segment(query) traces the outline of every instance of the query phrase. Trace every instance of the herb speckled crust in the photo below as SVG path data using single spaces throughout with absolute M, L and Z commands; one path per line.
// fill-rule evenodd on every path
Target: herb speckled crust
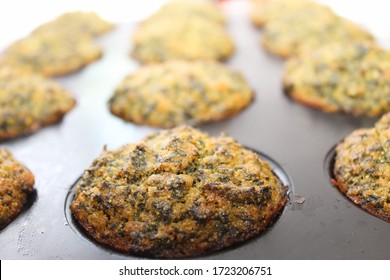
M 224 26 L 226 20 L 224 15 L 217 5 L 210 2 L 205 2 L 193 0 L 175 0 L 177 1 L 172 1 L 165 5 L 156 13 L 147 19 L 146 21 L 151 21 L 158 18 L 163 17 L 196 17 L 200 19 L 216 23 Z
M 336 147 L 336 156 L 334 168 L 334 173 L 335 177 L 334 184 L 352 201 L 368 212 L 390 223 L 390 112 L 381 118 L 374 128 L 357 130 L 347 137 Z
M 215 138 L 189 127 L 182 126 L 171 130 L 153 133 L 137 144 L 130 144 L 113 151 L 104 151 L 84 173 L 78 184 L 71 207 L 72 212 L 86 232 L 98 242 L 123 252 L 160 258 L 177 258 L 195 256 L 212 252 L 244 241 L 259 234 L 269 226 L 284 206 L 287 200 L 286 189 L 272 171 L 268 164 L 260 160 L 257 154 L 242 147 L 230 137 L 222 136 Z
M 220 25 L 213 22 L 193 17 L 159 17 L 141 24 L 134 34 L 133 39 L 134 46 L 132 52 L 133 57 L 143 63 L 159 63 L 170 60 L 224 60 L 230 57 L 234 50 L 233 40 L 225 29 Z
M 2 229 L 8 225 L 23 209 L 27 202 L 29 194 L 33 191 L 34 178 L 30 171 L 15 159 L 9 151 L 0 148 L 0 229 Z
M 44 126 L 55 123 L 61 120 L 64 115 L 73 108 L 76 102 L 74 98 L 64 89 L 59 84 L 36 75 L 28 75 L 22 74 L 8 68 L 0 68 L 0 140 L 8 139 L 33 132 Z
M 26 73 L 38 73 L 45 76 L 61 76 L 75 71 L 80 69 L 101 57 L 102 51 L 88 36 L 77 34 L 70 36 L 62 36 L 61 33 L 49 32 L 43 32 L 38 34 L 27 37 L 16 42 L 7 48 L 0 58 L 0 65 L 15 68 Z
M 228 118 L 236 114 L 248 106 L 253 98 L 253 93 L 241 74 L 228 68 L 218 62 L 193 62 L 175 61 L 161 64 L 145 66 L 125 78 L 116 90 L 110 101 L 111 112 L 125 120 L 141 124 L 166 128 L 174 127 L 180 124 L 195 124 L 216 121 Z
M 273 54 L 283 57 L 288 57 L 314 50 L 326 44 L 333 42 L 340 42 L 347 43 L 357 41 L 373 41 L 373 37 L 368 31 L 346 19 L 334 14 L 332 10 L 325 6 L 323 6 L 311 1 L 300 1 L 296 2 L 290 1 L 276 1 L 281 4 L 269 7 L 270 12 L 267 12 L 266 22 L 262 39 L 262 44 L 265 49 Z
M 63 14 L 59 16 L 51 21 L 44 24 L 38 27 L 33 33 L 36 34 L 51 32 L 56 33 L 61 33 L 62 35 L 73 36 L 77 34 L 94 37 L 105 33 L 111 30 L 114 26 L 110 23 L 100 18 L 96 13 L 92 12 L 87 12 L 77 11 Z
M 286 93 L 296 101 L 312 107 L 320 109 L 326 112 L 342 112 L 357 116 L 379 116 L 390 111 L 390 52 L 368 43 L 361 43 L 349 44 L 335 43 L 291 59 L 287 63 L 284 78 L 284 86 Z

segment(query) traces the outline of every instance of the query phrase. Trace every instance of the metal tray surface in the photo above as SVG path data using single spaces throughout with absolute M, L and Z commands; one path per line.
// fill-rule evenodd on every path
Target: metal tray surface
M 355 129 L 372 126 L 377 119 L 357 118 L 339 114 L 327 114 L 294 103 L 283 94 L 281 84 L 283 61 L 267 53 L 258 46 L 261 32 L 252 27 L 246 13 L 230 13 L 228 27 L 236 42 L 236 53 L 227 63 L 230 67 L 242 71 L 256 93 L 255 101 L 249 108 L 234 118 L 223 122 L 201 126 L 202 130 L 214 135 L 224 131 L 246 146 L 270 156 L 292 177 L 295 191 L 287 210 L 273 227 L 260 236 L 233 248 L 202 257 L 199 259 L 390 259 L 390 224 L 379 219 L 354 206 L 331 185 L 326 165 L 326 155 L 334 145 Z M 60 124 L 45 128 L 32 135 L 1 143 L 1 147 L 8 149 L 33 172 L 36 179 L 37 198 L 31 207 L 0 232 L 0 259 L 138 259 L 132 256 L 120 254 L 103 248 L 84 238 L 68 224 L 65 214 L 67 194 L 81 174 L 100 153 L 105 145 L 110 149 L 139 140 L 155 129 L 126 123 L 110 114 L 107 105 L 107 101 L 122 78 L 140 66 L 129 57 L 131 33 L 136 24 L 120 24 L 117 29 L 98 40 L 105 50 L 104 58 L 73 75 L 56 79 L 76 95 L 78 105 Z

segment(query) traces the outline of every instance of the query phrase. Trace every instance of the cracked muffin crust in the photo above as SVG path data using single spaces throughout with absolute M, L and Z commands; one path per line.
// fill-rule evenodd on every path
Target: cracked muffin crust
M 0 68 L 0 140 L 8 139 L 30 133 L 36 131 L 41 127 L 55 123 L 61 120 L 64 115 L 73 108 L 75 104 L 75 100 L 68 92 L 55 82 L 36 75 L 27 75 L 8 68 Z
M 174 61 L 161 64 L 145 66 L 137 70 L 123 80 L 116 90 L 114 95 L 110 100 L 110 109 L 113 114 L 125 120 L 140 124 L 168 128 L 183 124 L 196 124 L 226 119 L 240 112 L 250 104 L 253 98 L 253 92 L 241 74 L 226 67 L 222 64 L 215 62 L 196 62 Z
M 368 129 L 360 129 L 355 131 L 344 139 L 336 148 L 336 155 L 334 167 L 334 174 L 335 178 L 333 182 L 339 189 L 343 193 L 353 202 L 371 214 L 384 220 L 390 223 L 390 113 L 385 115 L 376 123 L 374 128 Z
M 28 197 L 33 191 L 34 177 L 29 170 L 15 159 L 9 151 L 0 148 L 0 230 L 5 227 L 21 213 L 28 201 Z
M 193 128 L 182 126 L 177 128 L 150 134 L 139 143 L 126 145 L 113 151 L 104 151 L 84 173 L 78 183 L 71 206 L 72 213 L 85 231 L 97 242 L 122 252 L 160 258 L 177 258 L 195 256 L 212 252 L 244 241 L 257 235 L 270 225 L 283 208 L 287 200 L 287 190 L 273 173 L 269 165 L 261 160 L 257 154 L 244 148 L 231 138 L 223 135 L 217 138 L 213 138 Z
M 221 25 L 205 20 L 194 17 L 161 17 L 142 23 L 135 32 L 133 38 L 134 46 L 132 52 L 133 57 L 142 63 L 159 63 L 170 60 L 224 60 L 230 57 L 234 50 L 233 40 L 225 29 Z
M 101 57 L 102 51 L 90 38 L 79 34 L 74 34 L 74 36 L 61 36 L 61 34 L 47 32 L 41 34 L 33 35 L 20 40 L 8 47 L 0 57 L 0 66 L 12 67 L 27 73 L 37 73 L 46 76 L 58 76 L 67 74 L 80 69 Z
M 327 45 L 312 52 L 303 54 L 289 60 L 286 65 L 284 77 L 284 87 L 287 94 L 294 100 L 308 106 L 320 109 L 326 112 L 342 112 L 357 116 L 379 116 L 390 111 L 390 52 L 370 43 L 352 43 L 348 44 L 336 43 L 335 44 Z

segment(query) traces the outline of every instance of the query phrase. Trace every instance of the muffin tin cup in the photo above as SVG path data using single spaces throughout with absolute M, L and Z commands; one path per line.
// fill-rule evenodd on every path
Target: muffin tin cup
M 243 246 L 247 243 L 255 240 L 270 232 L 275 227 L 285 218 L 287 211 L 291 208 L 292 202 L 294 198 L 294 189 L 292 180 L 288 173 L 274 160 L 270 157 L 263 153 L 252 149 L 247 147 L 244 148 L 251 150 L 257 154 L 261 159 L 269 164 L 274 174 L 278 177 L 282 184 L 287 190 L 288 199 L 285 205 L 275 217 L 268 229 L 262 232 L 257 236 L 242 243 L 223 249 L 217 252 L 221 252 L 229 250 L 233 250 L 238 247 Z M 126 255 L 126 254 L 118 252 L 111 248 L 107 246 L 102 245 L 96 242 L 83 228 L 79 223 L 72 213 L 70 207 L 74 197 L 74 193 L 77 186 L 81 178 L 81 175 L 74 184 L 70 188 L 65 200 L 64 209 L 64 213 L 66 221 L 69 226 L 76 235 L 91 246 L 96 246 L 104 252 L 120 254 Z M 138 257 L 143 257 L 143 255 L 132 255 Z
M 324 168 L 325 174 L 327 177 L 330 183 L 349 203 L 362 211 L 364 211 L 369 214 L 376 218 L 381 220 L 386 223 L 387 222 L 374 214 L 376 213 L 372 213 L 368 210 L 361 207 L 352 201 L 345 193 L 341 192 L 339 188 L 335 183 L 336 178 L 334 172 L 334 168 L 336 156 L 336 148 L 338 144 L 335 144 L 329 151 L 326 155 L 324 161 Z

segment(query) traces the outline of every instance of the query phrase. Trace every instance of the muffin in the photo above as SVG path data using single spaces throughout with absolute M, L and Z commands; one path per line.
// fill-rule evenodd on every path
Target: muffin
M 217 5 L 210 2 L 199 1 L 191 0 L 178 0 L 169 2 L 162 7 L 159 11 L 146 20 L 151 21 L 163 17 L 194 17 L 198 18 L 202 20 L 213 22 L 217 24 L 224 25 L 226 20 L 224 15 Z
M 305 53 L 316 49 L 326 44 L 334 42 L 340 42 L 345 43 L 365 41 L 373 41 L 372 35 L 361 27 L 344 18 L 337 16 L 327 7 L 318 5 L 309 1 L 305 1 L 293 8 L 286 9 L 279 17 L 270 15 L 269 20 L 265 26 L 262 39 L 262 44 L 265 49 L 271 53 L 284 58 L 294 56 L 300 53 Z M 306 5 L 301 4 L 306 2 L 311 3 Z
M 283 84 L 286 93 L 294 100 L 305 105 L 328 112 L 341 112 L 357 116 L 379 116 L 390 111 L 390 52 L 373 44 L 365 43 L 334 43 L 317 49 L 309 53 L 302 54 L 289 60 L 286 65 Z
M 29 196 L 33 193 L 34 177 L 26 167 L 17 161 L 9 151 L 0 148 L 0 222 L 0 230 L 5 227 L 20 214 L 28 202 Z
M 14 68 L 27 73 L 35 73 L 47 76 L 58 76 L 68 74 L 80 69 L 101 57 L 102 51 L 91 39 L 83 35 L 77 34 L 73 36 L 62 36 L 59 34 L 48 32 L 34 35 L 24 38 L 16 42 L 7 48 L 0 58 L 0 66 L 5 66 Z
M 110 100 L 110 109 L 113 114 L 125 120 L 138 124 L 166 128 L 170 128 L 182 124 L 197 124 L 227 119 L 245 109 L 251 102 L 254 96 L 251 89 L 241 74 L 226 67 L 220 63 L 209 61 L 198 62 L 172 61 L 160 64 L 144 66 L 125 78 L 117 88 L 113 96 Z
M 281 20 L 285 17 L 289 17 L 293 14 L 298 17 L 302 15 L 305 16 L 305 14 L 311 11 L 314 12 L 326 12 L 326 10 L 330 11 L 331 10 L 327 7 L 319 4 L 313 1 L 307 0 L 252 0 L 251 2 L 250 17 L 253 24 L 257 27 L 264 27 L 267 23 L 276 21 Z
M 142 63 L 159 63 L 170 60 L 224 60 L 230 57 L 234 51 L 234 46 L 233 41 L 226 30 L 221 25 L 194 17 L 161 17 L 148 21 L 140 25 L 133 37 L 134 46 L 132 52 L 133 57 Z
M 334 183 L 339 189 L 343 193 L 353 202 L 363 209 L 371 214 L 384 220 L 390 223 L 390 113 L 386 113 L 376 124 L 374 128 L 357 130 L 343 140 L 336 148 L 336 155 L 334 167 Z
M 271 225 L 286 203 L 287 199 L 286 189 L 272 171 L 269 165 L 261 160 L 257 154 L 244 148 L 227 135 L 214 138 L 190 127 L 182 126 L 177 128 L 151 134 L 137 144 L 126 145 L 113 151 L 104 151 L 84 173 L 78 183 L 71 206 L 72 213 L 86 233 L 96 241 L 121 252 L 158 258 L 173 258 L 192 257 L 216 251 L 244 241 L 257 235 Z
M 263 26 L 265 22 L 264 17 L 264 11 L 266 8 L 265 6 L 268 4 L 269 0 L 251 0 L 250 7 L 250 12 L 249 16 L 251 21 L 253 25 L 257 27 L 261 27 Z
M 30 75 L 22 74 L 7 68 L 0 68 L 0 140 L 8 139 L 33 132 L 44 126 L 58 122 L 69 111 L 75 106 L 75 99 L 64 89 L 59 84 L 36 75 Z
M 94 12 L 88 12 L 77 11 L 73 12 L 69 12 L 61 15 L 51 21 L 44 24 L 40 26 L 33 32 L 34 34 L 47 33 L 55 33 L 69 36 L 73 36 L 75 34 L 84 35 L 89 37 L 93 37 L 104 34 L 109 31 L 113 28 L 113 24 L 106 21 L 101 18 Z

